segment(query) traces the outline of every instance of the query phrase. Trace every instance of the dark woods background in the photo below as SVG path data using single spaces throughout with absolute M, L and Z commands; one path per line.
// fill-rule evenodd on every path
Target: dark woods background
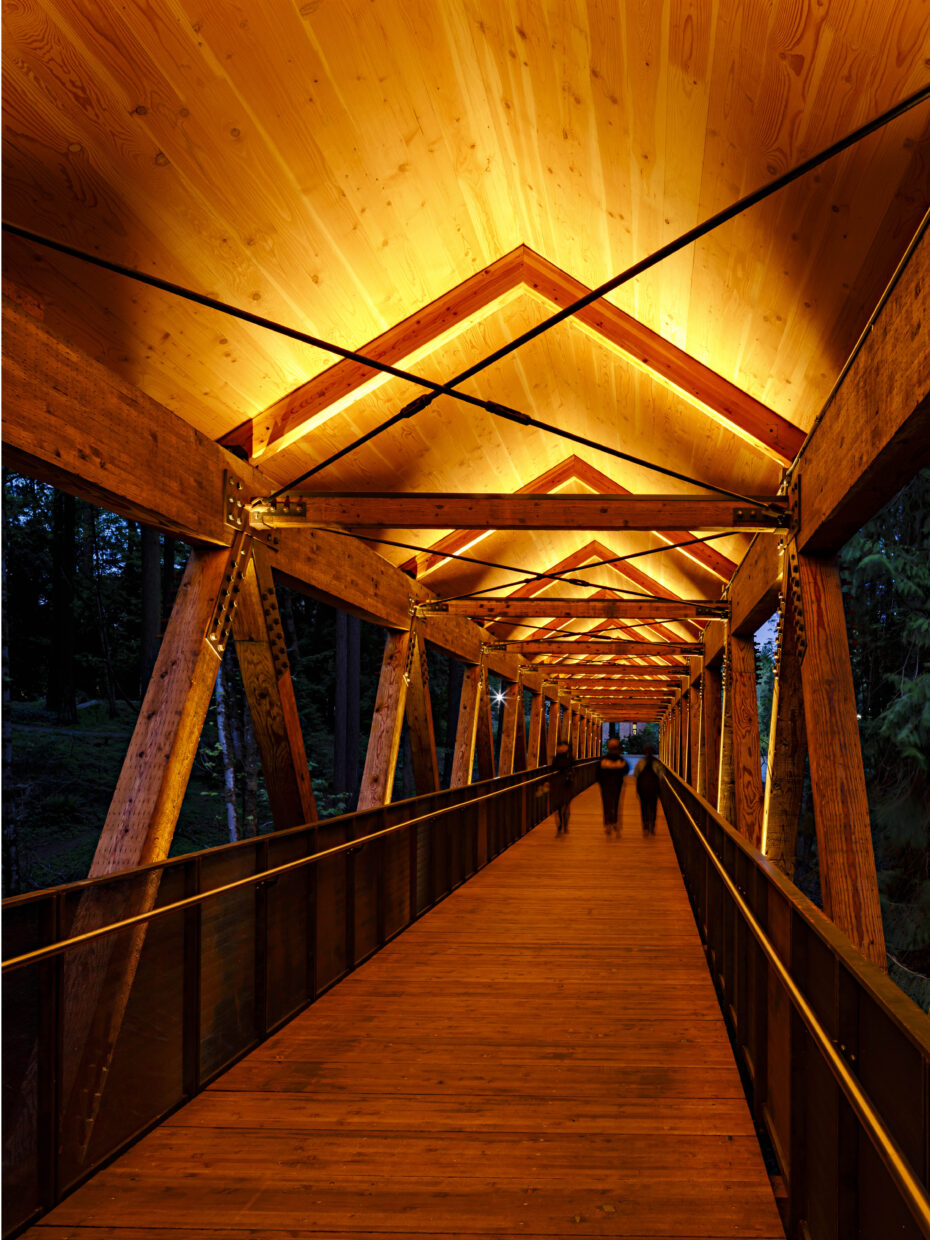
M 85 877 L 187 557 L 188 547 L 14 473 L 5 470 L 3 570 L 3 894 Z M 888 946 L 894 975 L 927 1006 L 930 1000 L 930 847 L 930 471 L 924 471 L 850 541 L 840 558 Z M 279 602 L 320 816 L 354 809 L 380 669 L 385 631 L 301 595 L 279 588 Z M 249 713 L 230 645 L 210 710 L 172 848 L 177 854 L 265 831 L 271 826 Z M 462 673 L 458 662 L 429 650 L 429 676 L 441 775 L 448 781 Z M 798 841 L 797 878 L 804 891 L 819 901 L 816 841 L 808 786 Z M 767 751 L 774 653 L 770 642 L 756 647 L 762 753 Z M 414 794 L 407 738 L 403 739 L 394 799 Z M 627 748 L 642 749 L 643 736 L 631 738 Z

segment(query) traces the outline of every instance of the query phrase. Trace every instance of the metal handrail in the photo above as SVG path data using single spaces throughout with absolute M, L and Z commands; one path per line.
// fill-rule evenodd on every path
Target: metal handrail
M 513 780 L 513 774 L 482 780 L 456 788 L 444 789 L 362 810 L 353 810 L 310 822 L 300 823 L 266 833 L 204 848 L 135 866 L 130 869 L 115 871 L 58 885 L 54 887 L 32 890 L 4 898 L 1 905 L 3 913 L 47 898 L 50 892 L 72 894 L 82 893 L 121 879 L 182 868 L 193 860 L 214 855 L 221 849 L 229 854 L 241 850 L 247 850 L 262 840 L 294 838 L 302 832 L 327 830 L 351 820 L 356 820 L 434 797 L 466 792 L 506 779 L 514 781 L 508 787 L 521 786 L 524 781 Z M 455 808 L 478 799 L 466 796 L 452 804 Z M 440 806 L 435 812 L 448 807 Z
M 199 904 L 219 895 L 268 880 L 299 869 L 324 859 L 355 850 L 370 842 L 401 831 L 424 822 L 430 821 L 504 795 L 517 789 L 523 789 L 550 778 L 551 772 L 546 770 L 542 774 L 476 798 L 430 812 L 308 856 L 276 866 L 183 899 L 46 946 L 1 962 L 3 974 L 49 958 L 72 948 L 116 932 Z M 576 763 L 580 767 L 585 766 L 596 759 Z M 132 875 L 134 870 L 120 874 L 124 879 Z
M 671 780 L 666 779 L 666 785 L 678 802 L 731 897 L 785 990 L 851 1107 L 857 1116 L 890 1176 L 901 1192 L 907 1206 L 923 1235 L 930 1240 L 930 1196 L 869 1098 L 833 1044 L 829 1035 L 789 973 L 778 953 L 731 878 Z

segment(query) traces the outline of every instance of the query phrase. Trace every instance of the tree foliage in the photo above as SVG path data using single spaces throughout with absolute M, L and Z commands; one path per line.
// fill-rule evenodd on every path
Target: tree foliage
M 892 960 L 892 974 L 927 1007 L 930 999 L 930 885 L 930 470 L 924 470 L 848 542 L 840 559 L 863 752 L 887 943 Z

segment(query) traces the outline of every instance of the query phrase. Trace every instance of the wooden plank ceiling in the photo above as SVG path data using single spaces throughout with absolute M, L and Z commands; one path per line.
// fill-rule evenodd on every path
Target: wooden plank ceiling
M 120 7 L 89 0 L 17 0 L 4 10 L 4 219 L 331 340 L 375 353 L 437 381 L 446 381 L 574 298 L 921 87 L 928 77 L 930 11 L 922 0 L 835 0 L 815 6 L 782 0 L 645 0 L 629 4 L 527 0 L 269 0 L 258 7 L 212 0 L 130 0 Z M 923 105 L 791 187 L 464 384 L 463 391 L 518 409 L 575 434 L 743 494 L 774 494 L 930 200 L 930 115 Z M 421 389 L 335 361 L 332 356 L 12 239 L 5 245 L 6 288 L 55 330 L 208 434 L 256 461 L 282 486 L 395 413 Z M 314 477 L 314 491 L 602 492 L 684 494 L 694 489 L 607 454 L 444 398 Z M 714 600 L 749 542 L 743 533 L 598 569 L 591 562 L 680 542 L 688 532 L 462 531 L 372 530 L 424 550 L 377 549 L 448 596 L 486 587 L 508 594 L 527 573 L 565 566 L 591 585 L 523 585 L 520 597 L 602 597 L 617 589 Z M 633 638 L 694 640 L 702 621 L 671 621 L 628 631 Z M 550 626 L 578 632 L 612 623 L 561 619 Z M 449 560 L 450 552 L 513 566 L 521 572 Z M 497 639 L 533 632 L 510 621 L 493 627 Z

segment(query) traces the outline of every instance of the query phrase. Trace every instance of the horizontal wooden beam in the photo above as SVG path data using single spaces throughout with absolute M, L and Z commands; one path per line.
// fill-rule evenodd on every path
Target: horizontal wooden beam
M 696 643 L 663 641 L 659 642 L 640 642 L 617 640 L 591 640 L 529 639 L 524 641 L 516 640 L 487 644 L 485 648 L 491 651 L 505 649 L 516 650 L 524 654 L 586 654 L 594 656 L 608 655 L 621 656 L 639 656 L 669 654 L 698 654 L 703 647 Z
M 424 614 L 446 613 L 481 619 L 553 618 L 638 619 L 686 619 L 698 617 L 711 618 L 727 614 L 726 603 L 663 600 L 657 601 L 626 600 L 621 598 L 563 598 L 540 595 L 533 598 L 512 598 L 508 596 L 495 596 L 471 599 L 458 599 L 425 604 Z
M 336 525 L 346 528 L 458 529 L 464 527 L 501 530 L 515 529 L 613 531 L 619 530 L 652 531 L 671 524 L 693 531 L 740 531 L 770 530 L 784 523 L 788 501 L 783 497 L 751 497 L 749 504 L 723 498 L 674 495 L 559 494 L 553 495 L 488 493 L 299 493 L 253 507 L 252 524 L 275 529 L 305 524 Z
M 734 634 L 748 636 L 752 634 L 776 611 L 781 584 L 781 557 L 779 538 L 771 534 L 759 534 L 752 542 L 727 589 L 731 612 L 731 629 Z
M 627 489 L 577 455 L 571 455 L 520 488 L 515 494 L 548 494 L 571 481 L 580 481 L 594 493 L 624 495 L 631 494 Z M 445 555 L 462 552 L 492 531 L 471 529 L 454 531 L 441 537 L 430 549 L 415 555 L 401 565 L 403 569 L 418 578 L 441 563 Z M 729 580 L 736 568 L 736 563 L 708 544 L 692 544 L 685 550 L 671 552 L 673 556 L 685 556 L 697 562 L 725 581 Z M 656 533 L 668 542 L 677 544 L 692 541 L 691 531 L 657 528 Z
M 639 697 L 666 696 L 669 690 L 660 682 L 645 681 L 641 682 L 625 680 L 621 681 L 605 680 L 599 681 L 571 681 L 571 692 L 586 696 L 598 693 L 608 693 L 619 694 L 623 693 L 634 694 Z
M 718 668 L 722 662 L 724 648 L 726 641 L 726 624 L 721 621 L 712 621 L 706 626 L 703 637 L 703 645 L 704 649 L 703 660 L 708 667 Z
M 679 663 L 661 665 L 628 663 L 598 663 L 590 661 L 569 660 L 558 663 L 536 663 L 525 667 L 524 670 L 540 672 L 546 679 L 587 678 L 593 674 L 602 675 L 634 675 L 638 677 L 670 677 L 681 676 L 687 672 L 687 665 Z
M 797 541 L 799 550 L 806 554 L 835 552 L 930 460 L 930 348 L 927 341 L 930 276 L 930 229 L 922 235 L 840 387 L 810 435 L 789 481 L 799 523 Z
M 58 338 L 14 301 L 3 298 L 4 460 L 7 465 L 117 513 L 196 545 L 229 546 L 235 531 L 223 522 L 225 470 L 241 483 L 243 497 L 270 493 L 275 485 L 258 470 L 238 459 L 110 370 Z M 410 625 L 410 605 L 431 602 L 435 596 L 357 539 L 312 529 L 281 530 L 272 560 L 277 581 L 385 627 L 403 631 Z M 485 631 L 463 616 L 435 615 L 426 622 L 425 639 L 443 651 L 468 663 L 479 663 Z M 502 650 L 488 655 L 489 669 L 509 680 L 517 680 L 519 661 Z

